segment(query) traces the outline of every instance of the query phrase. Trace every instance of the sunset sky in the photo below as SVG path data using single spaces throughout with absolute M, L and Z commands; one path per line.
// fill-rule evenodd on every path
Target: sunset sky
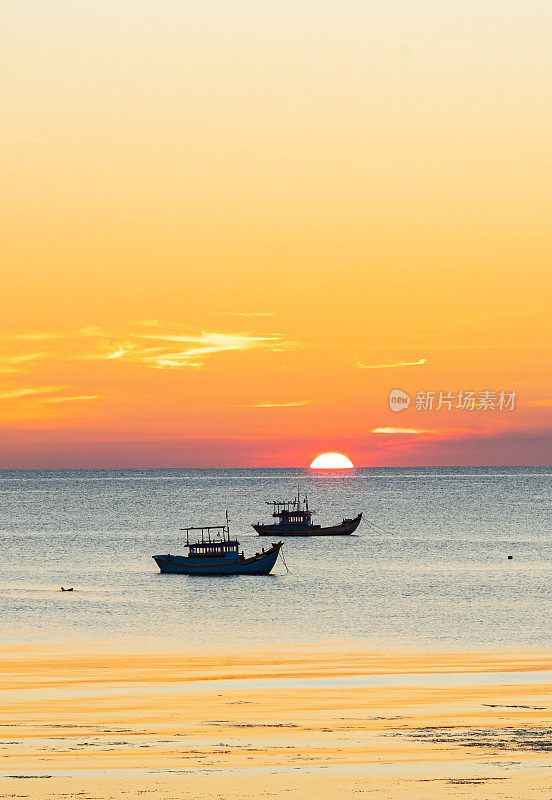
M 359 465 L 550 464 L 552 451 L 551 248 L 552 6 L 548 0 L 197 0 L 3 0 L 2 11 L 0 156 L 2 163 L 1 224 L 0 467 L 203 466 L 305 466 L 324 450 L 343 452 Z M 465 391 L 516 392 L 514 409 L 455 408 Z M 389 393 L 399 388 L 413 398 L 405 411 L 390 411 Z M 416 408 L 417 392 L 435 392 L 434 410 Z M 439 392 L 454 394 L 453 408 L 436 410 Z

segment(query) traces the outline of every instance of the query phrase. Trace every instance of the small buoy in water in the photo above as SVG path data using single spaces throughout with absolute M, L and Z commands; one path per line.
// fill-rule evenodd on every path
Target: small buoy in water
M 512 555 L 508 555 L 508 560 L 512 560 L 513 558 L 513 556 Z
M 62 592 L 73 591 L 73 587 L 69 588 L 64 588 L 62 585 L 61 590 Z

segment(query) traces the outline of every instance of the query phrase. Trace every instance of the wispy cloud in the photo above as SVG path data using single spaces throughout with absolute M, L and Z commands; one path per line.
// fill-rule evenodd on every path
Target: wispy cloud
M 49 386 L 45 387 L 30 387 L 14 389 L 0 393 L 0 400 L 18 399 L 18 398 L 49 394 L 65 390 L 67 386 Z
M 387 434 L 391 435 L 398 434 L 414 435 L 425 434 L 433 434 L 438 432 L 437 429 L 426 429 L 408 428 L 386 427 L 378 427 L 371 430 L 370 432 L 376 434 Z
M 11 335 L 13 339 L 41 342 L 44 353 L 19 356 L 0 357 L 0 373 L 9 374 L 22 371 L 16 365 L 41 356 L 47 357 L 52 361 L 77 361 L 81 360 L 118 361 L 160 370 L 176 370 L 186 368 L 198 369 L 203 367 L 207 359 L 218 354 L 259 349 L 282 351 L 295 343 L 285 341 L 280 333 L 268 333 L 264 335 L 253 335 L 248 332 L 219 332 L 215 331 L 183 332 L 175 325 L 162 325 L 157 319 L 138 321 L 125 331 L 106 331 L 97 326 L 92 325 L 64 332 L 50 331 L 25 331 Z
M 248 312 L 226 311 L 222 311 L 221 314 L 226 316 L 249 317 L 270 317 L 274 316 L 274 312 Z
M 55 404 L 71 402 L 86 401 L 99 399 L 102 396 L 98 394 L 62 394 L 72 387 L 66 386 L 45 386 L 43 387 L 24 387 L 16 388 L 6 391 L 0 393 L 0 401 L 21 400 L 30 400 L 34 404 L 38 403 L 43 404 Z
M 240 407 L 253 408 L 277 408 L 298 407 L 305 406 L 310 404 L 314 401 L 308 400 L 303 400 L 299 401 L 294 401 L 279 403 L 265 403 L 247 404 Z
M 34 352 L 36 353 L 25 354 L 16 356 L 12 356 L 7 359 L 12 363 L 22 363 L 35 360 L 42 357 L 45 354 L 41 352 Z
M 132 347 L 120 345 L 109 345 L 108 349 L 96 351 L 91 353 L 79 353 L 69 356 L 73 360 L 115 360 L 124 356 L 130 352 L 131 348 Z
M 188 355 L 184 353 L 175 353 L 168 356 L 150 357 L 141 359 L 150 366 L 156 369 L 180 369 L 184 367 L 189 368 L 204 368 L 204 362 L 200 361 L 194 361 L 188 360 Z
M 231 333 L 203 332 L 197 335 L 179 334 L 157 334 L 143 335 L 138 338 L 159 341 L 165 341 L 187 343 L 196 343 L 201 345 L 201 349 L 216 352 L 223 350 L 235 350 L 248 349 L 262 342 L 277 342 L 281 337 L 277 334 L 266 336 L 252 336 L 247 333 Z
M 89 325 L 80 328 L 62 332 L 58 331 L 24 331 L 11 334 L 10 338 L 15 339 L 20 339 L 30 341 L 42 341 L 47 342 L 51 340 L 66 340 L 75 339 L 83 336 L 90 337 L 104 336 L 105 334 L 99 326 Z
M 45 341 L 59 339 L 63 338 L 63 335 L 59 333 L 39 331 L 30 331 L 26 332 L 13 334 L 11 338 L 20 339 L 31 341 Z
M 369 365 L 361 362 L 355 362 L 356 366 L 361 369 L 379 369 L 398 368 L 402 367 L 423 365 L 427 363 L 427 359 L 425 358 L 418 359 L 420 360 L 410 362 L 408 361 L 401 361 L 389 363 Z
M 101 336 L 105 335 L 101 328 L 98 326 L 86 326 L 79 329 L 76 333 L 76 335 L 90 336 L 94 337 L 97 336 Z
M 112 360 L 117 359 L 122 357 L 130 352 L 129 349 L 121 346 L 115 350 L 111 352 L 105 356 L 106 360 Z
M 44 354 L 40 352 L 34 353 L 20 355 L 6 356 L 0 356 L 0 374 L 16 374 L 22 371 L 21 366 L 29 362 L 34 361 L 42 357 Z
M 101 395 L 98 394 L 94 395 L 81 395 L 65 396 L 50 398 L 42 398 L 43 402 L 50 403 L 60 403 L 80 401 L 86 401 L 100 399 Z
M 199 367 L 203 365 L 202 358 L 215 354 L 273 347 L 281 343 L 281 336 L 277 334 L 266 336 L 252 336 L 247 333 L 238 333 L 232 334 L 213 332 L 203 332 L 199 335 L 161 334 L 145 334 L 138 337 L 153 342 L 169 342 L 173 344 L 182 344 L 187 346 L 177 350 L 158 347 L 158 352 L 150 355 L 138 352 L 139 357 L 142 362 L 157 369 L 176 369 L 190 366 Z

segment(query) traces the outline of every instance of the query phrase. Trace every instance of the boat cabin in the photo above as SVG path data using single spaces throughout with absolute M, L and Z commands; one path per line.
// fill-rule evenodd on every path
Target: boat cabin
M 231 539 L 228 525 L 222 526 L 209 526 L 182 528 L 186 533 L 186 546 L 189 550 L 189 558 L 227 558 L 236 559 L 240 556 L 239 549 L 239 542 L 235 539 Z M 199 531 L 200 533 L 196 542 L 190 542 L 190 531 Z
M 238 554 L 239 544 L 237 541 L 227 541 L 223 542 L 218 542 L 206 543 L 200 542 L 188 545 L 189 549 L 189 557 L 207 557 L 220 556 L 224 557 L 230 553 Z
M 267 505 L 271 505 L 273 508 L 272 516 L 279 520 L 278 525 L 295 525 L 308 526 L 312 525 L 312 517 L 315 512 L 309 509 L 307 494 L 302 501 L 298 493 L 296 498 L 290 501 L 266 501 Z

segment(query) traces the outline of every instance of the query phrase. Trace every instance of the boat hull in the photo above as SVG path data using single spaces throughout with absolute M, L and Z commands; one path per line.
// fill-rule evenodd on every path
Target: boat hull
M 284 525 L 280 524 L 269 525 L 257 524 L 251 525 L 259 535 L 281 536 L 300 536 L 304 537 L 317 536 L 327 536 L 350 535 L 358 528 L 362 518 L 362 512 L 358 516 L 350 520 L 346 520 L 334 526 L 324 527 L 313 525 L 306 526 L 297 524 Z
M 217 561 L 215 558 L 206 560 L 173 555 L 154 555 L 153 557 L 162 573 L 210 576 L 215 575 L 269 575 L 275 564 L 283 542 L 278 542 L 265 552 L 248 558 L 225 562 L 221 560 Z M 201 561 L 205 563 L 196 563 Z

